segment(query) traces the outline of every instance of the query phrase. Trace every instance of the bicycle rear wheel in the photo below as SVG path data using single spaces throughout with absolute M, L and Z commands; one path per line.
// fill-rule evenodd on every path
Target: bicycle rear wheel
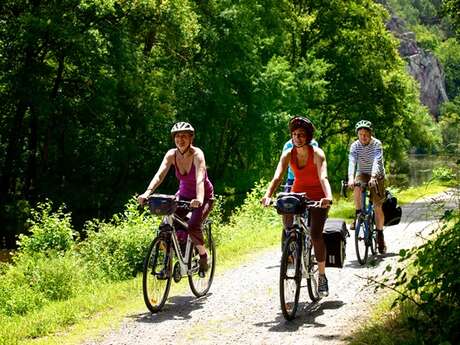
M 310 248 L 306 248 L 304 253 L 304 257 L 305 263 L 307 270 L 307 285 L 308 293 L 310 298 L 313 302 L 317 302 L 321 298 L 318 291 L 318 281 L 319 271 L 317 263 L 312 250 L 311 245 Z
M 216 260 L 216 253 L 215 244 L 212 235 L 211 224 L 207 222 L 204 226 L 203 233 L 204 238 L 204 242 L 208 255 L 208 264 L 209 268 L 204 277 L 200 277 L 199 272 L 199 255 L 198 251 L 194 246 L 190 252 L 188 260 L 188 265 L 189 273 L 188 277 L 191 290 L 196 297 L 200 297 L 205 295 L 209 290 L 212 283 L 215 270 Z
M 366 237 L 366 228 L 365 223 L 361 220 L 363 219 L 358 218 L 356 222 L 355 231 L 355 248 L 358 261 L 361 265 L 363 265 L 367 262 L 368 252 L 368 241 Z
M 167 241 L 163 237 L 158 237 L 153 240 L 146 257 L 144 261 L 143 276 L 143 294 L 145 303 L 148 309 L 153 313 L 159 312 L 164 305 L 168 296 L 171 284 L 172 254 L 171 248 Z
M 291 237 L 287 239 L 283 251 L 280 268 L 280 295 L 281 309 L 284 317 L 288 320 L 294 319 L 298 306 L 301 281 L 300 257 L 301 251 L 300 243 L 298 242 L 296 237 Z

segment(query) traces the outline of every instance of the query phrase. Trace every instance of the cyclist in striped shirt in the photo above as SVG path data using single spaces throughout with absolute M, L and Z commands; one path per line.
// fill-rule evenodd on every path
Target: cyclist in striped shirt
M 355 217 L 356 222 L 356 214 L 358 214 L 361 206 L 361 192 L 360 187 L 355 187 L 354 183 L 359 181 L 369 183 L 370 187 L 370 196 L 374 206 L 378 249 L 381 254 L 386 253 L 386 246 L 383 233 L 384 217 L 382 206 L 385 196 L 384 178 L 385 174 L 383 154 L 383 150 L 381 141 L 372 136 L 373 132 L 372 123 L 366 120 L 361 120 L 356 124 L 355 129 L 359 139 L 351 143 L 349 154 L 348 179 L 348 184 L 350 188 L 354 188 L 354 199 L 356 212 Z M 351 229 L 354 229 L 355 222 L 353 222 Z

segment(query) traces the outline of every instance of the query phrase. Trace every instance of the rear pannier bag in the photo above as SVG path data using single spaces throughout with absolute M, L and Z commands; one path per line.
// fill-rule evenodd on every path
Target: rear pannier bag
M 346 255 L 346 239 L 349 235 L 345 222 L 343 220 L 333 219 L 327 219 L 324 227 L 323 234 L 323 238 L 325 242 L 326 250 L 326 267 L 335 267 L 342 268 L 344 264 Z
M 386 198 L 382 206 L 382 208 L 384 215 L 384 225 L 387 226 L 395 225 L 399 224 L 401 219 L 402 213 L 402 209 L 397 204 L 397 199 L 390 191 L 386 190 L 385 193 Z

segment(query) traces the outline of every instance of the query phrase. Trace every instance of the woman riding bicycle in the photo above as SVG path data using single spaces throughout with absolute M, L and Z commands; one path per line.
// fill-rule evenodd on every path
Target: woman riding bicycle
M 365 120 L 361 120 L 355 124 L 355 129 L 358 139 L 351 144 L 349 152 L 348 181 L 349 188 L 354 189 L 355 215 L 355 220 L 352 224 L 351 229 L 354 230 L 357 216 L 361 210 L 361 187 L 355 186 L 355 182 L 360 182 L 369 183 L 370 187 L 370 196 L 374 206 L 377 238 L 378 249 L 381 254 L 386 253 L 386 246 L 383 233 L 384 221 L 384 216 L 382 206 L 385 199 L 385 188 L 384 183 L 385 173 L 382 144 L 381 141 L 373 136 L 372 122 Z
M 314 126 L 307 118 L 301 117 L 295 117 L 289 121 L 289 128 L 294 146 L 291 150 L 284 151 L 281 156 L 273 178 L 261 202 L 266 206 L 270 205 L 271 197 L 282 181 L 284 175 L 289 165 L 293 171 L 295 176 L 291 191 L 300 193 L 304 192 L 309 199 L 320 201 L 321 208 L 314 208 L 310 209 L 311 221 L 311 233 L 315 254 L 318 264 L 319 275 L 318 282 L 318 291 L 323 296 L 328 296 L 328 284 L 325 272 L 326 250 L 324 240 L 322 236 L 324 225 L 327 218 L 328 210 L 332 201 L 332 194 L 330 185 L 327 176 L 327 167 L 326 158 L 323 150 L 317 147 L 313 147 L 310 143 L 313 137 L 314 130 Z M 290 221 L 292 225 L 292 217 Z
M 205 160 L 203 151 L 197 147 L 193 146 L 193 141 L 195 130 L 188 122 L 178 122 L 171 128 L 171 134 L 176 146 L 176 148 L 167 151 L 159 168 L 149 184 L 145 192 L 138 197 L 138 201 L 142 206 L 147 199 L 163 181 L 171 166 L 174 165 L 176 178 L 179 180 L 179 189 L 176 194 L 180 200 L 190 201 L 190 206 L 193 208 L 191 217 L 188 221 L 188 228 L 190 237 L 198 250 L 200 255 L 200 271 L 205 273 L 208 269 L 207 255 L 202 232 L 202 225 L 212 208 L 213 193 L 213 186 L 207 175 Z M 175 212 L 182 217 L 186 215 L 181 213 L 181 209 Z

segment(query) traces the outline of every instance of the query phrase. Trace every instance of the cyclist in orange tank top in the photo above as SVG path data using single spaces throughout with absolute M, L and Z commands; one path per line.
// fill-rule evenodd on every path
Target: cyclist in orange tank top
M 325 154 L 322 149 L 309 145 L 314 133 L 314 127 L 310 121 L 303 117 L 294 117 L 289 123 L 289 127 L 294 146 L 291 150 L 286 150 L 282 154 L 273 178 L 261 202 L 266 206 L 270 205 L 272 195 L 282 182 L 284 175 L 289 165 L 294 172 L 295 177 L 292 192 L 305 192 L 309 199 L 320 201 L 321 208 L 313 208 L 310 210 L 311 220 L 311 233 L 315 254 L 318 264 L 319 275 L 318 288 L 321 295 L 327 296 L 329 291 L 328 284 L 325 274 L 326 250 L 322 233 L 332 199 L 332 194 L 330 185 L 327 176 L 327 166 Z M 292 218 L 286 218 L 284 221 L 285 226 L 292 224 Z

